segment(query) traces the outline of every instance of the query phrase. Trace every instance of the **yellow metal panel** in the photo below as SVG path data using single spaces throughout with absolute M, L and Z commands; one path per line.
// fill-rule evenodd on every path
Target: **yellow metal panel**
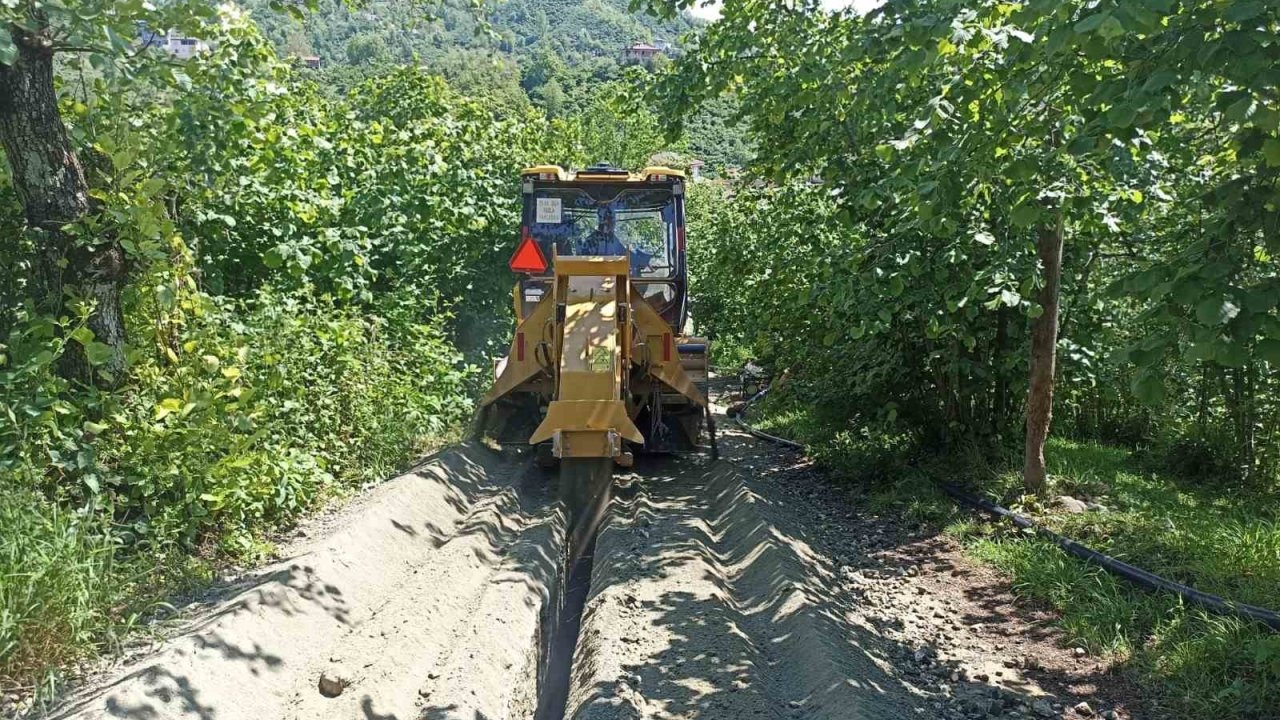
M 653 175 L 664 175 L 677 177 L 682 179 L 686 178 L 685 172 L 664 166 L 650 166 L 643 169 L 638 175 L 640 180 L 646 180 Z
M 563 276 L 627 276 L 630 272 L 630 266 L 629 259 L 625 256 L 559 256 L 555 258 L 555 274 Z
M 549 405 L 546 417 L 529 439 L 531 445 L 551 439 L 555 432 L 562 430 L 573 431 L 585 431 L 589 430 L 602 431 L 614 430 L 627 439 L 637 443 L 643 443 L 643 436 L 627 414 L 625 403 L 620 400 L 556 400 Z
M 562 371 L 558 399 L 565 400 L 606 400 L 617 399 L 619 392 L 616 375 L 611 373 Z
M 556 457 L 565 458 L 611 458 L 619 456 L 622 451 L 615 431 L 571 431 L 563 430 L 557 432 L 553 440 L 553 451 Z
M 707 407 L 708 401 L 681 366 L 681 361 L 675 345 L 676 339 L 671 328 L 642 296 L 633 288 L 631 298 L 634 319 L 639 329 L 639 335 L 646 338 L 649 346 L 647 356 L 650 374 L 701 407 Z M 672 345 L 671 360 L 663 361 L 663 337 L 668 334 L 672 335 Z
M 539 165 L 526 168 L 521 172 L 521 176 L 534 175 L 538 175 L 548 173 L 552 173 L 556 174 L 558 180 L 562 181 L 566 180 L 566 173 L 562 167 L 555 165 Z
M 480 401 L 481 407 L 489 405 L 538 376 L 543 370 L 537 359 L 536 348 L 554 314 L 554 302 L 551 294 L 547 294 L 535 307 L 529 317 L 519 323 L 508 352 L 505 367 L 490 390 Z M 521 332 L 525 338 L 525 348 L 523 362 L 519 358 L 518 343 Z

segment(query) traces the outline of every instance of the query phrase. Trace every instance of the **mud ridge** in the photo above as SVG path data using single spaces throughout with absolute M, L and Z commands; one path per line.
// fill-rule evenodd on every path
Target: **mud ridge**
M 912 714 L 911 693 L 891 671 L 894 648 L 884 647 L 852 621 L 847 603 L 833 591 L 833 571 L 805 544 L 767 521 L 757 505 L 766 501 L 749 490 L 739 468 L 728 462 L 700 464 L 689 460 L 669 462 L 630 479 L 637 487 L 631 500 L 617 500 L 597 542 L 596 570 L 583 622 L 567 716 L 581 720 L 628 718 L 898 718 Z
M 327 521 L 333 532 L 306 542 L 291 559 L 266 568 L 225 589 L 192 617 L 183 630 L 145 655 L 71 694 L 49 717 L 226 720 L 272 718 L 464 719 L 532 717 L 537 699 L 545 620 L 551 609 L 564 555 L 566 513 L 550 495 L 545 475 L 520 458 L 465 444 L 372 491 L 349 515 Z

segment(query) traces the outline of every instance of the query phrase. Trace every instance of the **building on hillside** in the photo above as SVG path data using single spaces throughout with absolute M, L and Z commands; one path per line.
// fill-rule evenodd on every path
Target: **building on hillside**
M 656 46 L 641 42 L 636 42 L 624 49 L 622 53 L 622 62 L 639 63 L 650 63 L 659 55 L 663 52 Z
M 161 49 L 175 59 L 186 60 L 210 50 L 209 44 L 199 39 L 185 36 L 176 31 L 170 31 L 163 33 L 152 31 L 143 26 L 139 32 L 139 42 L 143 47 Z
M 705 166 L 705 161 L 695 159 L 688 164 L 690 181 L 697 182 L 703 180 L 702 172 Z
M 312 70 L 317 70 L 321 69 L 322 63 L 321 58 L 317 56 L 305 56 L 300 58 L 300 60 L 305 68 Z

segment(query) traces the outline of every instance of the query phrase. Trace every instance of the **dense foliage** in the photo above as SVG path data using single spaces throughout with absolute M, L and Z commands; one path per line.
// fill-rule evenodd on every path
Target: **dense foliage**
M 506 118 L 522 117 L 531 104 L 555 118 L 580 119 L 599 128 L 587 132 L 623 134 L 609 125 L 619 116 L 600 107 L 618 98 L 620 82 L 630 88 L 634 81 L 624 79 L 628 71 L 645 71 L 623 58 L 623 49 L 635 42 L 664 42 L 672 45 L 658 64 L 679 53 L 687 35 L 698 32 L 698 22 L 684 13 L 665 19 L 629 12 L 625 0 L 603 0 L 581 3 L 558 0 L 514 0 L 484 5 L 478 14 L 475 8 L 447 3 L 431 5 L 425 13 L 420 0 L 383 0 L 353 4 L 344 0 L 322 0 L 299 24 L 272 10 L 272 0 L 250 0 L 245 3 L 283 57 L 319 57 L 323 67 L 316 73 L 323 87 L 345 90 L 398 64 L 415 64 L 447 79 L 453 88 L 480 101 L 492 112 Z M 681 163 L 700 158 L 711 173 L 747 165 L 753 152 L 737 124 L 738 106 L 732 96 L 714 99 L 692 113 L 686 133 L 689 142 L 678 147 L 657 143 L 658 149 L 679 150 Z M 627 158 L 628 166 L 642 166 L 648 158 Z M 593 159 L 624 162 L 618 158 L 602 156 Z M 622 119 L 643 124 L 648 118 Z
M 816 3 L 774 4 L 729 1 L 718 21 L 661 82 L 657 98 L 673 109 L 734 92 L 759 152 L 753 184 L 706 188 L 691 198 L 691 262 L 699 292 L 695 316 L 717 339 L 790 374 L 771 411 L 780 431 L 796 431 L 819 460 L 855 479 L 907 482 L 910 508 L 929 495 L 927 477 L 976 480 L 989 493 L 1053 521 L 1053 495 L 1099 497 L 1119 510 L 1063 525 L 1073 536 L 1211 592 L 1272 607 L 1280 603 L 1273 582 L 1250 582 L 1275 572 L 1275 500 L 1280 480 L 1280 102 L 1276 89 L 1280 12 L 1273 3 L 1221 0 L 960 2 L 892 0 L 866 15 L 823 12 Z M 1072 636 L 1096 649 L 1127 654 L 1163 684 L 1170 702 L 1189 716 L 1211 710 L 1222 717 L 1270 717 L 1280 673 L 1275 646 L 1263 628 L 1189 611 L 1166 598 L 1148 599 L 1045 546 L 1008 538 L 979 545 L 980 552 L 1013 573 L 1023 591 L 1060 607 Z M 1129 446 L 1143 461 L 1079 466 L 1052 455 L 1074 445 L 1031 443 L 1036 369 L 1035 332 L 1051 328 L 1054 434 Z M 1038 497 L 1022 497 L 1005 470 L 1026 430 L 1026 468 L 1034 449 L 1049 454 L 1050 481 Z
M 101 388 L 79 384 L 58 370 L 69 346 L 81 346 L 100 375 L 103 343 L 84 324 L 92 305 L 71 304 L 62 316 L 43 313 L 30 302 L 27 273 L 42 237 L 24 226 L 12 187 L 0 191 L 4 224 L 23 240 L 0 247 L 5 272 L 0 296 L 0 684 L 22 687 L 100 646 L 176 584 L 228 558 L 252 559 L 264 551 L 263 536 L 333 495 L 384 478 L 429 446 L 441 442 L 468 415 L 479 372 L 470 364 L 508 329 L 508 274 L 501 272 L 518 222 L 518 168 L 535 161 L 584 162 L 576 126 L 549 120 L 530 109 L 504 119 L 419 68 L 388 69 L 340 98 L 327 97 L 311 76 L 283 63 L 244 15 L 225 8 L 215 27 L 205 27 L 215 49 L 179 65 L 144 53 L 122 73 L 82 72 L 70 61 L 62 88 L 62 112 L 78 155 L 83 157 L 94 209 L 84 221 L 85 236 L 108 235 L 123 249 L 130 269 L 122 294 L 126 372 Z
M 1274 79 L 1276 10 L 1254 2 L 1169 2 L 1145 3 L 889 3 L 866 17 L 804 8 L 761 14 L 754 3 L 730 3 L 689 62 L 681 63 L 665 84 L 667 101 L 679 106 L 729 87 L 741 96 L 767 177 L 816 179 L 819 184 L 744 191 L 709 217 L 701 236 L 715 243 L 701 279 L 719 303 L 736 303 L 736 314 L 710 318 L 808 379 L 817 400 L 843 406 L 855 426 L 891 416 L 932 441 L 952 443 L 1018 433 L 1026 390 L 1028 327 L 1042 312 L 1043 269 L 1036 252 L 1037 235 L 1060 227 L 1064 236 L 1057 411 L 1065 429 L 1129 442 L 1163 437 L 1208 477 L 1266 484 L 1276 480 L 1280 424 L 1276 371 L 1280 339 L 1276 169 L 1280 164 Z M 761 301 L 740 291 L 759 283 L 784 288 Z

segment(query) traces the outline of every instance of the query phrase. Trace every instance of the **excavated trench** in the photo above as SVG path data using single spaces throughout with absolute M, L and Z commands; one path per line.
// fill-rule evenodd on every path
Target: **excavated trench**
M 573 484 L 593 482 L 588 478 L 559 478 L 558 493 L 567 510 L 569 518 L 568 537 L 560 573 L 544 615 L 538 699 L 534 720 L 562 720 L 565 715 L 571 680 L 574 653 L 579 637 L 582 615 L 590 587 L 599 528 L 610 503 L 612 487 L 611 478 L 595 478 L 595 492 L 581 492 L 584 486 Z

